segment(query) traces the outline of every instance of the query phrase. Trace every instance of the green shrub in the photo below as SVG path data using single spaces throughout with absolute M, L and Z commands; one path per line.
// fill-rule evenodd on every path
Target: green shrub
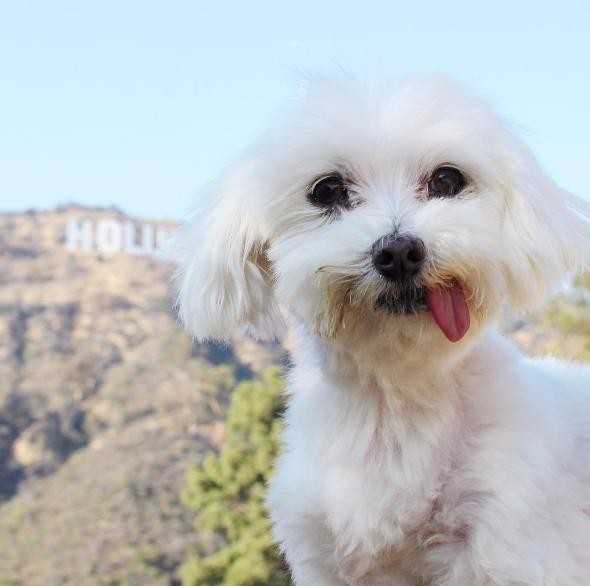
M 219 454 L 208 454 L 202 465 L 189 468 L 182 498 L 185 505 L 198 510 L 195 526 L 199 532 L 214 532 L 224 544 L 214 552 L 189 559 L 181 569 L 184 586 L 283 586 L 289 584 L 285 568 L 271 540 L 270 526 L 264 506 L 267 482 L 272 472 L 279 445 L 282 381 L 278 367 L 266 370 L 259 379 L 241 383 L 233 393 L 227 419 L 227 434 L 224 446 Z

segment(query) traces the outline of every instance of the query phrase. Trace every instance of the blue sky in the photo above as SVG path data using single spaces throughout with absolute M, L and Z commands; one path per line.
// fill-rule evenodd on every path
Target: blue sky
M 546 168 L 564 187 L 590 198 L 590 3 L 586 0 L 476 2 L 472 1 L 293 1 L 200 2 L 178 1 L 5 1 L 0 3 L 0 210 L 43 208 L 70 201 L 93 205 L 115 205 L 143 217 L 182 218 L 203 187 L 266 127 L 296 93 L 300 74 L 332 71 L 342 66 L 361 74 L 378 68 L 402 72 L 432 70 L 448 72 L 494 102 L 503 114 L 517 122 Z

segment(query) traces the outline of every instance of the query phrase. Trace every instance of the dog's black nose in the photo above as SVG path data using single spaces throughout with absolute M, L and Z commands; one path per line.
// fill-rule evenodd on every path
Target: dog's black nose
M 401 235 L 389 235 L 381 238 L 374 243 L 371 251 L 373 264 L 380 274 L 389 280 L 396 281 L 401 281 L 415 276 L 419 271 L 424 261 L 426 254 L 424 243 L 419 239 L 411 236 Z

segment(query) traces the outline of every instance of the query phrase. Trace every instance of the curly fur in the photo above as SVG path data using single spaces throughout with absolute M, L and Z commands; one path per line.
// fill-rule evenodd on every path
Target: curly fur
M 558 188 L 542 171 L 530 151 L 486 102 L 471 96 L 450 81 L 434 76 L 421 76 L 401 81 L 340 78 L 315 81 L 302 103 L 235 165 L 210 195 L 210 207 L 180 233 L 179 313 L 187 328 L 198 338 L 224 338 L 244 325 L 257 334 L 278 334 L 284 328 L 282 307 L 287 309 L 295 339 L 294 366 L 289 376 L 284 448 L 268 499 L 276 539 L 287 556 L 297 586 L 392 585 L 589 585 L 590 581 L 590 373 L 586 368 L 553 360 L 528 360 L 495 332 L 493 323 L 504 301 L 523 309 L 539 303 L 565 276 L 585 267 L 590 240 L 587 210 L 580 200 Z M 415 284 L 390 286 L 372 267 L 369 252 L 374 241 L 390 233 L 417 235 L 426 244 L 427 262 Z M 462 341 L 451 343 L 420 304 L 420 287 L 444 286 L 461 282 L 471 317 L 471 327 Z M 306 193 L 317 178 L 337 171 L 350 181 L 350 205 L 325 211 L 310 203 Z M 427 198 L 424 189 L 425 177 L 441 164 L 456 164 L 468 178 L 468 189 L 455 198 Z M 406 313 L 404 303 L 419 309 Z

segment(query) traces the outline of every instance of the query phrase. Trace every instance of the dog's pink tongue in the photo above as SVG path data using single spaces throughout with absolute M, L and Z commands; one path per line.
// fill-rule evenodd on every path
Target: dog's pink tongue
M 470 316 L 464 293 L 461 287 L 455 284 L 455 285 L 448 287 L 432 289 L 428 289 L 426 295 L 429 308 L 436 323 L 451 342 L 456 342 L 462 339 L 468 330 L 470 323 Z

